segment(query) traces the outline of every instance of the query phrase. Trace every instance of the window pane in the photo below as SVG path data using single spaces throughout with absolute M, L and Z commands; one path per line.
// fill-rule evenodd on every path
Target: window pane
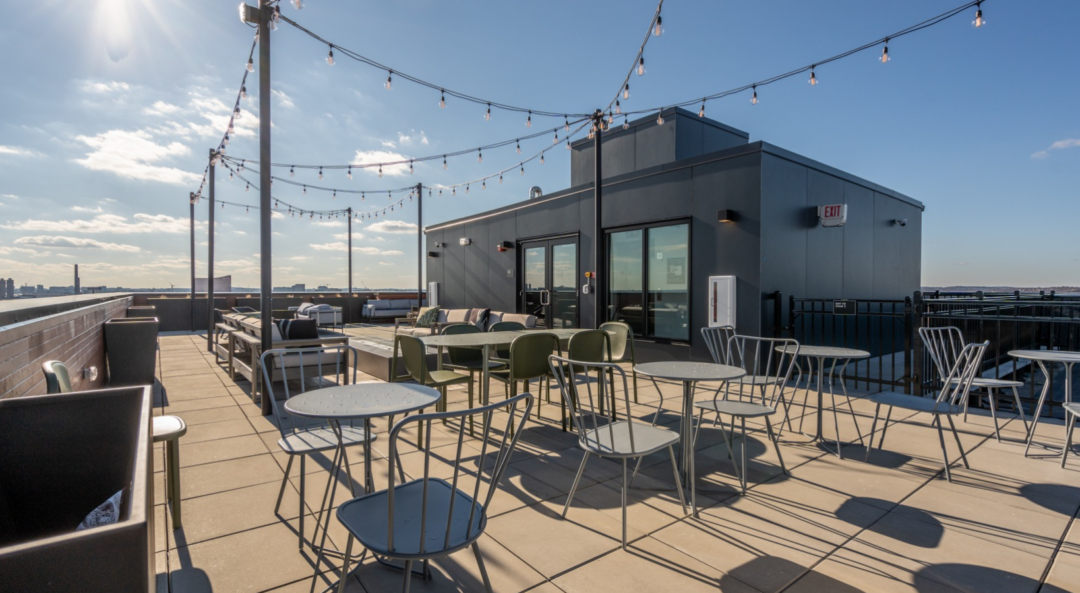
M 577 294 L 576 290 L 577 274 L 577 243 L 569 243 L 551 246 L 552 260 L 552 285 L 551 289 L 552 319 L 552 328 L 572 328 L 576 326 L 577 308 Z
M 642 272 L 643 230 L 634 230 L 609 234 L 609 248 L 608 311 L 607 320 L 626 322 L 638 336 L 644 335 L 642 308 L 643 285 Z
M 647 294 L 648 308 L 648 336 L 680 340 L 689 340 L 689 313 L 688 224 L 648 228 L 648 290 Z
M 546 261 L 545 246 L 526 248 L 524 257 L 525 279 L 524 277 L 525 308 L 524 313 L 537 316 L 537 326 L 546 326 L 543 303 L 543 292 L 546 287 Z

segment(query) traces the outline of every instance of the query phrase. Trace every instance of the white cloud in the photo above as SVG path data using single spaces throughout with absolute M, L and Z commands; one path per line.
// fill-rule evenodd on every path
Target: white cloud
M 275 89 L 271 89 L 272 95 L 278 99 L 278 106 L 289 109 L 296 107 L 293 101 L 285 92 Z
M 0 255 L 22 254 L 27 255 L 33 256 L 38 254 L 39 252 L 33 249 L 26 248 L 20 247 L 14 247 L 0 246 Z
M 162 233 L 177 234 L 189 232 L 189 220 L 185 218 L 178 218 L 165 215 L 154 215 L 138 213 L 134 215 L 136 222 L 130 222 L 126 217 L 110 214 L 101 214 L 90 220 L 40 220 L 32 219 L 20 222 L 0 225 L 4 228 L 16 230 L 54 232 L 100 233 L 123 234 Z M 199 227 L 204 223 L 197 223 Z
M 178 142 L 172 142 L 166 145 L 158 144 L 149 133 L 143 130 L 134 131 L 113 130 L 91 137 L 79 135 L 75 138 L 94 149 L 83 159 L 76 159 L 76 162 L 91 170 L 111 172 L 125 178 L 154 181 L 182 185 L 189 185 L 199 182 L 200 175 L 175 168 L 149 164 L 171 157 L 188 155 L 191 151 L 188 147 Z
M 374 223 L 366 227 L 369 231 L 377 233 L 398 234 L 415 234 L 418 228 L 416 224 L 395 220 L 387 220 Z
M 0 145 L 0 155 L 29 156 L 41 156 L 40 153 L 22 147 L 14 146 Z
M 414 142 L 418 142 L 423 145 L 428 145 L 429 141 L 425 133 L 421 130 L 420 132 L 416 132 L 416 130 L 412 130 L 409 135 L 398 131 L 398 144 L 405 145 L 413 144 Z
M 406 161 L 406 163 L 383 166 L 383 174 L 393 176 L 401 176 L 409 174 L 408 157 L 402 154 L 390 151 L 378 150 L 357 150 L 351 164 L 359 166 L 369 164 L 402 161 Z M 379 168 L 375 167 L 371 167 L 363 169 L 372 174 L 377 174 Z
M 98 94 L 105 94 L 120 91 L 126 91 L 131 89 L 129 83 L 114 81 L 83 81 L 81 84 L 81 90 L 84 92 Z
M 164 101 L 159 100 L 154 102 L 151 106 L 144 109 L 142 113 L 149 115 L 170 115 L 179 112 L 182 108 L 176 105 L 164 102 Z
M 274 219 L 284 219 L 285 215 L 282 213 L 277 211 L 273 211 L 271 214 L 271 218 Z
M 109 251 L 134 252 L 140 251 L 139 247 L 132 245 L 102 242 L 94 239 L 79 237 L 49 236 L 30 236 L 17 239 L 13 242 L 18 245 L 27 245 L 72 248 L 82 248 L 101 249 Z
M 345 243 L 339 242 L 333 242 L 335 243 L 315 244 L 310 244 L 311 248 L 321 251 L 347 251 L 348 247 Z
M 375 247 L 359 247 L 353 246 L 353 252 L 365 255 L 382 255 L 386 256 L 403 255 L 401 251 L 394 250 L 386 251 L 381 250 Z M 314 249 L 320 251 L 340 251 L 344 252 L 348 250 L 347 243 L 339 242 L 320 244 L 310 244 L 309 246 Z
M 11 194 L 2 194 L 0 197 L 7 199 L 16 200 L 20 199 L 17 195 Z
M 97 213 L 104 213 L 103 209 L 99 206 L 92 208 L 80 206 L 75 205 L 71 209 L 76 212 Z
M 1080 138 L 1072 138 L 1068 139 L 1060 140 L 1051 144 L 1047 149 L 1038 151 L 1031 155 L 1031 158 L 1036 159 L 1044 159 L 1050 157 L 1050 151 L 1057 150 L 1080 147 Z
M 245 231 L 239 230 L 234 231 L 234 233 L 238 235 L 246 235 L 249 234 Z
M 342 227 L 346 226 L 346 222 L 339 220 L 321 220 L 319 221 L 312 221 L 312 224 L 319 226 L 330 227 Z
M 346 240 L 348 237 L 348 233 L 340 233 L 332 235 L 334 239 L 342 240 Z M 357 232 L 353 232 L 351 237 L 355 240 L 360 240 L 364 238 L 363 234 Z
M 291 261 L 302 261 L 309 260 L 311 256 L 292 256 L 288 258 Z

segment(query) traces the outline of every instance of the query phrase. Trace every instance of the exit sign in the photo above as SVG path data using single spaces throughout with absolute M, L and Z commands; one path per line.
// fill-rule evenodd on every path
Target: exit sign
M 834 204 L 832 205 L 822 205 L 818 207 L 818 214 L 822 227 L 837 227 L 842 226 L 846 223 L 847 213 L 847 204 Z

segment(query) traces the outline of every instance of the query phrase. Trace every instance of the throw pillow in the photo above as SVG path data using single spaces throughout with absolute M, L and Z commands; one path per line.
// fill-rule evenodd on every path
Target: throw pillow
M 483 331 L 485 328 L 487 323 L 490 310 L 489 308 L 479 308 L 470 310 L 469 322 L 479 328 Z
M 437 320 L 440 308 L 437 306 L 433 307 L 424 307 L 420 309 L 415 326 L 418 327 L 431 327 Z
M 282 335 L 288 340 L 306 340 L 319 338 L 318 329 L 316 319 L 308 319 L 280 320 Z
M 89 513 L 81 523 L 77 526 L 76 531 L 102 526 L 114 524 L 119 521 L 121 512 L 120 508 L 123 490 L 116 493 L 103 503 Z

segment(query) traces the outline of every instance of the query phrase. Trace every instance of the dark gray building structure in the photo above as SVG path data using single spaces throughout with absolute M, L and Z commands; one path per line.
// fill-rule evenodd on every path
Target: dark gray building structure
M 572 145 L 571 188 L 490 211 L 426 227 L 428 282 L 439 282 L 439 304 L 445 308 L 479 307 L 539 314 L 541 325 L 595 327 L 597 299 L 604 319 L 630 322 L 648 357 L 708 358 L 699 332 L 715 313 L 710 276 L 734 276 L 734 323 L 741 334 L 771 334 L 773 310 L 762 299 L 776 291 L 795 296 L 840 299 L 895 299 L 910 295 L 920 287 L 922 203 L 896 192 L 765 142 L 749 142 L 749 134 L 682 109 L 668 109 L 661 125 L 653 117 L 631 122 L 628 130 L 616 125 L 602 136 L 602 217 L 605 277 L 591 279 L 595 225 L 593 219 L 594 141 L 584 139 Z M 844 205 L 845 224 L 823 227 L 818 206 Z

